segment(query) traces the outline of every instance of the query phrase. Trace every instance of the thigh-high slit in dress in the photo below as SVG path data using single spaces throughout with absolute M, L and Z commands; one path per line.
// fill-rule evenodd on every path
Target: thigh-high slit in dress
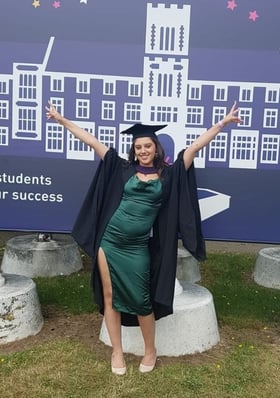
M 113 308 L 117 311 L 135 315 L 147 315 L 152 312 L 152 308 L 150 298 L 150 258 L 148 244 L 151 229 L 161 204 L 162 188 L 160 179 L 150 180 L 146 182 L 139 180 L 135 174 L 127 182 L 124 187 L 124 192 L 120 205 L 113 215 L 106 228 L 100 246 L 104 252 L 108 265 L 111 279 L 113 295 Z

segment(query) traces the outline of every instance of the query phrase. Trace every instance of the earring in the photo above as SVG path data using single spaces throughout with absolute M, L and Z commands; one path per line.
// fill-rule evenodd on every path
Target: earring
M 137 156 L 135 154 L 134 159 L 135 163 L 137 160 Z
M 159 158 L 157 157 L 159 156 L 157 152 L 155 154 L 155 158 Z

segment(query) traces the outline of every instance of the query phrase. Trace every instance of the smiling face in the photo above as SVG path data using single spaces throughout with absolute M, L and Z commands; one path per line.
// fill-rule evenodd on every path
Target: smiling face
M 154 142 L 151 138 L 147 137 L 140 137 L 142 138 L 137 138 L 134 143 L 134 151 L 140 165 L 144 166 L 149 167 L 153 166 L 153 162 L 155 157 L 156 150 L 156 146 Z

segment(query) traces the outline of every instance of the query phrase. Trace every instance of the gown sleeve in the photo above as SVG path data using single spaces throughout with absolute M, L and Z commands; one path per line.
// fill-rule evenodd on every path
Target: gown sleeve
M 183 245 L 197 260 L 205 260 L 205 245 L 201 229 L 201 221 L 197 195 L 197 189 L 194 169 L 193 165 L 186 171 L 183 160 L 183 151 L 181 151 L 172 166 L 167 166 L 163 172 L 162 176 L 163 184 L 163 204 L 153 228 L 154 235 L 150 240 L 151 264 L 151 293 L 156 320 L 173 312 L 173 306 L 174 292 L 177 264 L 178 240 L 181 236 Z
M 102 216 L 104 212 L 104 204 L 107 197 L 108 190 L 110 190 L 112 180 L 116 172 L 123 164 L 124 160 L 120 158 L 114 149 L 109 149 L 104 158 L 99 164 L 79 212 L 73 227 L 72 232 L 73 237 L 79 245 L 89 256 L 94 257 L 94 243 L 99 232 L 100 225 Z
M 205 242 L 203 237 L 200 211 L 197 190 L 197 186 L 194 165 L 193 162 L 187 171 L 183 165 L 180 166 L 179 181 L 180 193 L 179 191 L 178 222 L 179 222 L 178 231 L 182 241 L 183 246 L 199 261 L 203 261 L 206 257 Z M 181 161 L 183 164 L 183 159 Z

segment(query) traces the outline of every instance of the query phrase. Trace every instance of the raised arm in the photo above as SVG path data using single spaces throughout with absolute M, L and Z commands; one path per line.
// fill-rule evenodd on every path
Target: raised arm
M 105 145 L 97 140 L 97 138 L 87 131 L 81 128 L 71 121 L 62 116 L 50 102 L 46 108 L 46 113 L 47 119 L 53 119 L 57 122 L 62 125 L 68 130 L 77 138 L 86 144 L 93 148 L 97 155 L 102 159 L 103 159 L 109 148 Z
M 183 158 L 184 160 L 185 168 L 188 169 L 193 161 L 195 156 L 197 152 L 212 141 L 221 130 L 225 126 L 231 123 L 242 123 L 242 120 L 238 117 L 237 112 L 238 114 L 238 108 L 236 107 L 236 103 L 235 101 L 229 112 L 223 119 L 213 126 L 206 131 L 195 140 L 184 152 Z

